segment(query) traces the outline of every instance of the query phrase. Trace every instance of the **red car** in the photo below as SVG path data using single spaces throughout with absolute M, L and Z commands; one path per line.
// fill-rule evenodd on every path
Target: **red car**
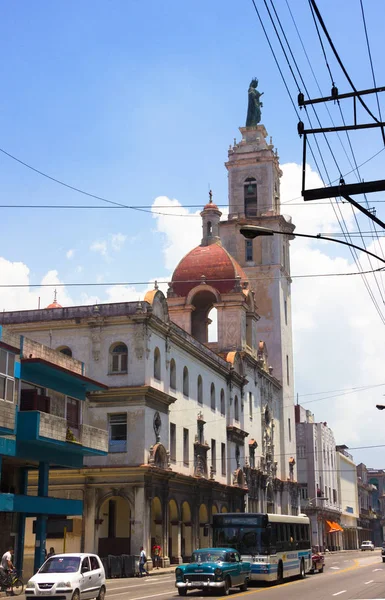
M 320 573 L 324 572 L 325 560 L 324 555 L 318 552 L 314 552 L 312 556 L 312 566 L 310 570 L 310 573 L 315 573 L 313 572 L 317 571 Z

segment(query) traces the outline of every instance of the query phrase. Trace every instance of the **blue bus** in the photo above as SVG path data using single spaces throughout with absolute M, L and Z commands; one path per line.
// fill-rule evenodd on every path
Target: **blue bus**
M 312 567 L 312 557 L 310 523 L 309 519 L 306 515 L 297 516 L 261 513 L 222 513 L 213 515 L 213 547 L 235 547 L 241 555 L 242 559 L 251 563 L 251 580 L 281 583 L 287 577 L 297 576 L 304 578 L 306 574 Z

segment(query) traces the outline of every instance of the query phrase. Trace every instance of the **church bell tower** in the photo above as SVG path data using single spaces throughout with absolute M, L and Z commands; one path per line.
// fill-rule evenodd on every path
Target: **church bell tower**
M 229 147 L 227 164 L 229 187 L 229 220 L 220 222 L 220 233 L 223 246 L 239 263 L 248 277 L 250 288 L 254 291 L 257 311 L 260 316 L 257 326 L 258 338 L 266 343 L 272 374 L 282 383 L 283 397 L 280 419 L 282 423 L 281 429 L 282 475 L 289 478 L 289 458 L 295 456 L 296 449 L 295 436 L 293 364 L 291 309 L 291 288 L 289 246 L 295 228 L 289 217 L 280 214 L 280 179 L 282 175 L 277 154 L 264 126 L 260 122 L 260 95 L 252 81 L 249 90 L 249 103 L 246 126 L 240 128 L 241 140 Z M 245 225 L 257 225 L 283 233 L 249 240 L 241 235 L 240 230 Z

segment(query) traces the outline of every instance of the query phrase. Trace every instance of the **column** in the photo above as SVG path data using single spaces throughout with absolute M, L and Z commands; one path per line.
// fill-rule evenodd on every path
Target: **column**
M 164 496 L 163 501 L 163 522 L 162 535 L 163 533 L 162 540 L 162 554 L 161 563 L 163 567 L 170 567 L 170 557 L 168 556 L 169 550 L 169 506 L 168 502 L 167 497 Z
M 139 550 L 142 545 L 144 547 L 148 558 L 150 558 L 151 553 L 150 542 L 150 511 L 149 502 L 150 502 L 146 496 L 144 487 L 136 487 L 134 490 L 134 507 L 133 514 L 134 512 L 131 534 L 131 553 L 137 555 L 139 554 Z
M 87 487 L 85 491 L 85 497 L 83 518 L 85 522 L 84 533 L 84 552 L 97 553 L 97 550 L 95 542 L 95 529 L 96 507 L 96 492 L 95 488 Z
M 34 561 L 34 571 L 36 572 L 44 562 L 45 558 L 47 523 L 47 515 L 38 515 L 36 522 L 35 550 Z M 45 462 L 40 462 L 39 465 L 38 494 L 39 497 L 48 497 L 49 466 L 49 464 Z
M 20 513 L 18 521 L 18 531 L 16 548 L 15 557 L 15 563 L 16 569 L 20 574 L 23 569 L 24 548 L 25 532 L 25 525 L 26 517 L 25 513 Z M 28 485 L 28 472 L 27 468 L 21 468 L 20 474 L 19 493 L 22 495 L 27 495 Z

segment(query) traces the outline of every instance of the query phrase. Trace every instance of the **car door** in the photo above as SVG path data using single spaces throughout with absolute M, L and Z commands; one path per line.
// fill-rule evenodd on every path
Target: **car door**
M 92 578 L 89 559 L 87 555 L 87 557 L 83 558 L 81 565 L 80 572 L 80 594 L 81 600 L 86 600 L 93 597 L 91 592 L 92 584 Z
M 240 579 L 240 561 L 238 553 L 234 552 L 230 552 L 229 555 L 229 563 L 232 586 L 236 586 L 239 585 Z
M 91 574 L 91 587 L 90 591 L 94 594 L 92 598 L 97 596 L 100 588 L 103 582 L 101 565 L 98 560 L 98 558 L 94 555 L 90 555 L 89 558 L 90 562 Z

